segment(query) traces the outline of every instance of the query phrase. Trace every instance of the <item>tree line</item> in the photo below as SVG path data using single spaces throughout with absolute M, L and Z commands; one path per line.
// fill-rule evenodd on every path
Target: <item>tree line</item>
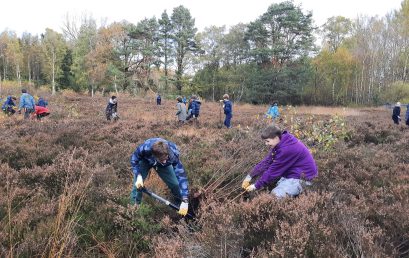
M 329 18 L 322 27 L 315 26 L 312 13 L 302 9 L 290 1 L 273 4 L 255 20 L 246 24 L 240 23 L 229 28 L 210 26 L 199 32 L 195 26 L 195 20 L 184 6 L 175 7 L 169 15 L 165 9 L 160 18 L 146 18 L 135 24 L 125 21 L 97 26 L 97 22 L 91 17 L 83 17 L 79 20 L 67 16 L 61 33 L 47 28 L 41 35 L 23 34 L 19 37 L 12 31 L 5 31 L 0 34 L 0 82 L 9 80 L 36 85 L 49 85 L 53 94 L 58 90 L 69 89 L 80 92 L 87 91 L 92 95 L 97 91 L 107 92 L 120 91 L 142 94 L 149 90 L 169 94 L 198 94 L 207 99 L 216 100 L 224 93 L 228 93 L 236 100 L 254 103 L 266 103 L 276 99 L 282 103 L 336 105 L 371 105 L 389 101 L 409 101 L 408 67 L 409 55 L 409 0 L 403 0 L 399 10 L 395 10 L 383 17 L 359 17 L 353 20 L 340 16 Z M 316 45 L 318 36 L 321 40 L 321 45 Z

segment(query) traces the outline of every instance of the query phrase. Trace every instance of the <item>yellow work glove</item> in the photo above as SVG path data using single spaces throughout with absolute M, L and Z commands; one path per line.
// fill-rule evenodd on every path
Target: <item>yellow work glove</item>
M 180 207 L 178 213 L 183 216 L 187 215 L 188 209 L 188 203 L 187 201 L 183 201 L 180 205 Z
M 250 175 L 247 175 L 242 184 L 242 188 L 245 189 L 249 186 L 250 186 L 250 182 L 252 178 L 251 177 Z
M 139 189 L 143 188 L 144 184 L 143 186 L 143 179 L 141 175 L 139 174 L 138 173 L 137 179 L 135 183 L 136 188 Z
M 248 192 L 251 192 L 255 190 L 256 188 L 254 184 L 252 184 L 246 188 L 247 193 Z

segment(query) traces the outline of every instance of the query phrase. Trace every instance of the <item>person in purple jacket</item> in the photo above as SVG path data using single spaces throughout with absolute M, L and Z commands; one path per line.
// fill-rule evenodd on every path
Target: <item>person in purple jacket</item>
M 242 184 L 242 187 L 249 192 L 260 189 L 269 185 L 279 178 L 276 187 L 270 192 L 279 198 L 289 196 L 293 197 L 299 195 L 302 191 L 302 184 L 305 179 L 308 183 L 318 175 L 317 166 L 310 152 L 305 145 L 294 136 L 286 131 L 281 131 L 277 126 L 269 126 L 262 132 L 261 137 L 265 142 L 266 145 L 271 147 L 269 153 L 261 162 L 257 164 L 249 175 L 247 175 Z M 258 177 L 255 183 L 251 184 L 251 179 Z

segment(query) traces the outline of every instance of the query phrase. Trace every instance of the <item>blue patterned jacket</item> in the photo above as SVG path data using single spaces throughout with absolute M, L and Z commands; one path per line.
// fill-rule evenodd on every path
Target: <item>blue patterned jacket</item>
M 139 172 L 139 161 L 143 159 L 148 162 L 150 166 L 154 167 L 159 163 L 155 158 L 152 153 L 152 147 L 154 143 L 158 141 L 162 141 L 167 143 L 169 147 L 169 157 L 165 164 L 161 165 L 166 166 L 172 165 L 179 183 L 179 187 L 181 192 L 182 198 L 187 198 L 189 194 L 188 187 L 188 183 L 187 176 L 184 170 L 184 168 L 179 158 L 180 153 L 178 148 L 175 143 L 165 140 L 161 138 L 152 138 L 147 140 L 142 144 L 137 147 L 131 158 L 131 164 L 134 175 L 137 176 Z
M 22 93 L 20 100 L 19 109 L 25 108 L 28 109 L 35 109 L 35 103 L 34 99 L 30 94 L 26 93 Z

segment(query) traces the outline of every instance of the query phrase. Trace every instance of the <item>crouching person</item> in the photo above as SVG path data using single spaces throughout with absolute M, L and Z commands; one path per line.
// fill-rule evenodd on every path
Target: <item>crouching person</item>
M 175 205 L 180 205 L 179 214 L 185 216 L 188 211 L 188 184 L 187 177 L 182 164 L 179 158 L 180 153 L 176 145 L 172 142 L 159 138 L 152 138 L 147 140 L 142 144 L 137 147 L 131 158 L 131 164 L 134 178 L 133 181 L 133 187 L 131 193 L 131 204 L 140 204 L 142 200 L 142 189 L 144 185 L 144 181 L 148 175 L 150 169 L 154 168 L 158 175 L 165 183 L 172 193 Z
M 2 108 L 3 112 L 7 115 L 10 116 L 14 114 L 16 112 L 14 108 L 16 106 L 15 101 L 16 101 L 16 97 L 12 96 L 8 96 L 5 102 L 3 103 Z
M 299 195 L 302 191 L 302 184 L 305 178 L 305 184 L 310 184 L 310 181 L 318 175 L 317 167 L 314 159 L 307 147 L 293 135 L 274 126 L 269 126 L 262 132 L 261 137 L 265 142 L 265 144 L 271 148 L 267 156 L 261 162 L 257 164 L 249 175 L 243 180 L 242 187 L 249 192 L 260 189 L 269 185 L 278 179 L 278 183 L 271 193 L 280 198 L 288 196 L 293 197 Z M 251 179 L 258 177 L 255 183 L 251 184 Z
M 51 114 L 50 113 L 50 112 L 48 108 L 41 106 L 35 106 L 35 110 L 34 114 L 36 115 L 37 120 L 40 120 L 45 117 Z

